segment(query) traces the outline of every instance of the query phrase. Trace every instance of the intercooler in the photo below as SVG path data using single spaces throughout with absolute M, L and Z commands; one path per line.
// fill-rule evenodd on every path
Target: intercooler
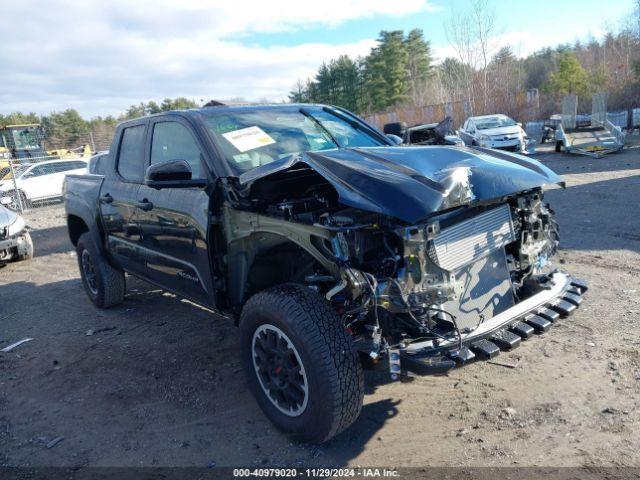
M 443 308 L 455 316 L 460 330 L 472 330 L 484 321 L 514 305 L 514 299 L 511 288 L 511 282 L 506 260 L 505 246 L 515 240 L 515 235 L 509 205 L 503 205 L 457 223 L 442 230 L 429 244 L 429 254 L 433 261 L 441 267 L 454 273 L 463 286 L 462 292 L 459 297 L 444 304 Z

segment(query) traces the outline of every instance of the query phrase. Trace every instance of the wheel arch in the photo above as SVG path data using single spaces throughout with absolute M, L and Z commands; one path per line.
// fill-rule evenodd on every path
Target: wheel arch
M 69 238 L 71 242 L 74 246 L 77 246 L 80 236 L 84 233 L 89 231 L 89 227 L 86 223 L 80 216 L 72 214 L 68 214 L 67 217 L 67 225 Z
M 303 283 L 305 273 L 313 273 L 319 271 L 328 275 L 337 276 L 327 264 L 325 257 L 317 240 L 309 239 L 309 242 L 297 242 L 283 234 L 261 231 L 256 231 L 248 236 L 230 243 L 227 258 L 227 289 L 231 306 L 238 308 L 252 295 L 280 284 L 289 283 Z

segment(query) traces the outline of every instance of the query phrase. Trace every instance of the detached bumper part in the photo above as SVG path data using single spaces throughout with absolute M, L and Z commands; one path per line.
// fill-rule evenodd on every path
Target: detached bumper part
M 561 318 L 570 315 L 582 303 L 582 294 L 588 290 L 585 282 L 570 277 L 562 273 L 554 273 L 551 277 L 552 284 L 550 288 L 528 298 L 483 323 L 475 330 L 462 336 L 462 349 L 458 340 L 443 342 L 436 346 L 430 341 L 410 344 L 399 352 L 402 374 L 412 373 L 417 375 L 444 374 L 457 366 L 461 366 L 477 359 L 486 360 L 493 358 L 501 351 L 511 350 L 519 346 L 522 341 L 531 338 L 534 333 L 545 333 Z

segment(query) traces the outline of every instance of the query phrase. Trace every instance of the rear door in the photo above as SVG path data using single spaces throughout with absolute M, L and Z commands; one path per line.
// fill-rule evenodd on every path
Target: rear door
M 62 196 L 62 189 L 66 172 L 70 171 L 73 167 L 72 168 L 73 161 L 64 161 L 62 162 L 56 162 L 51 164 L 54 172 L 48 179 L 49 192 L 51 196 Z
M 99 198 L 101 215 L 105 227 L 106 243 L 109 252 L 125 270 L 144 276 L 145 257 L 140 245 L 140 235 L 137 217 L 139 210 L 137 203 L 137 196 L 143 177 L 145 159 L 144 155 L 147 129 L 147 122 L 144 118 L 135 122 L 128 123 L 116 132 L 117 138 L 112 168 L 106 170 Z
M 147 260 L 147 273 L 151 281 L 206 306 L 215 307 L 212 278 L 207 240 L 209 197 L 205 190 L 197 188 L 166 188 L 158 190 L 142 185 L 138 192 L 137 204 L 146 206 L 138 213 L 141 241 Z M 175 116 L 154 118 L 149 127 L 150 144 L 148 154 L 148 165 L 175 160 L 186 160 L 192 169 L 192 179 L 213 179 L 205 159 L 206 151 L 193 128 L 185 119 Z
M 35 166 L 22 177 L 24 183 L 22 187 L 29 200 L 37 200 L 47 198 L 56 195 L 55 180 L 54 180 L 56 173 L 52 163 L 43 163 Z

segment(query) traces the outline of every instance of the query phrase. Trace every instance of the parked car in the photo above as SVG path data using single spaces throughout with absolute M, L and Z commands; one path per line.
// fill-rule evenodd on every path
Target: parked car
M 398 122 L 386 124 L 383 128 L 384 133 L 388 135 L 395 135 L 402 139 L 402 143 L 409 145 L 446 145 L 463 146 L 464 142 L 457 134 L 453 128 L 453 120 L 448 115 L 444 120 L 438 123 L 419 124 L 407 128 L 406 123 Z
M 459 129 L 458 133 L 466 145 L 506 150 L 522 153 L 526 153 L 528 140 L 525 132 L 522 128 L 522 125 L 509 117 L 505 115 L 498 114 L 473 117 L 468 118 Z
M 33 243 L 30 235 L 26 228 L 26 224 L 23 218 L 17 213 L 5 207 L 6 206 L 0 202 L 0 265 L 9 261 L 30 259 L 33 255 Z
M 34 202 L 58 198 L 62 198 L 62 188 L 65 176 L 71 174 L 84 173 L 87 167 L 87 161 L 82 159 L 72 160 L 52 160 L 29 164 L 21 164 L 14 166 L 15 184 L 10 175 L 8 179 L 0 181 L 0 199 L 5 198 L 11 199 L 6 204 L 15 209 L 18 205 L 18 195 L 24 207 L 29 206 Z
M 66 180 L 65 201 L 69 237 L 76 249 L 82 283 L 89 299 L 100 309 L 124 302 L 125 271 L 236 320 L 240 330 L 239 352 L 249 385 L 261 408 L 275 425 L 303 440 L 322 443 L 347 428 L 360 414 L 364 392 L 362 366 L 383 361 L 394 380 L 406 374 L 442 374 L 475 358 L 487 359 L 516 346 L 534 332 L 546 331 L 560 316 L 567 316 L 581 303 L 586 284 L 548 265 L 560 241 L 553 212 L 543 198 L 543 185 L 564 183 L 560 177 L 541 163 L 516 154 L 494 151 L 480 152 L 449 146 L 403 147 L 346 110 L 328 105 L 290 105 L 215 107 L 159 114 L 120 123 L 104 165 L 104 175 L 69 175 Z

